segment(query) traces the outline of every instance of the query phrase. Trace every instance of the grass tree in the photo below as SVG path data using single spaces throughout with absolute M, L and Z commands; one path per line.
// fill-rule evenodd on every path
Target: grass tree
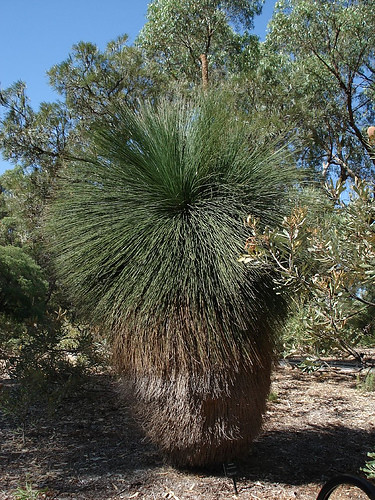
M 285 311 L 284 299 L 275 293 L 268 270 L 259 266 L 249 267 L 238 261 L 248 235 L 244 220 L 250 212 L 266 225 L 282 220 L 288 187 L 295 182 L 296 172 L 284 161 L 285 153 L 266 141 L 254 140 L 250 124 L 238 119 L 217 99 L 207 96 L 194 106 L 183 101 L 141 105 L 136 113 L 126 108 L 116 109 L 112 125 L 93 132 L 93 152 L 84 163 L 77 163 L 67 169 L 60 189 L 50 209 L 49 226 L 58 271 L 84 315 L 112 331 L 114 363 L 122 374 L 125 387 L 145 432 L 174 464 L 199 466 L 228 460 L 245 453 L 260 429 L 269 387 L 275 331 Z

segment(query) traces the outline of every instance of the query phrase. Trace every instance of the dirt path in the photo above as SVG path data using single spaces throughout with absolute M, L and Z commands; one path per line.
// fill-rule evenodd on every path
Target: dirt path
M 119 401 L 113 380 L 105 376 L 92 376 L 84 394 L 74 396 L 59 409 L 54 420 L 40 417 L 36 423 L 27 427 L 25 434 L 4 417 L 0 418 L 0 500 L 13 500 L 15 489 L 28 483 L 35 489 L 46 489 L 46 493 L 38 498 L 62 500 L 173 499 L 177 500 L 200 499 L 210 500 L 235 498 L 244 499 L 315 499 L 321 485 L 329 478 L 339 472 L 357 473 L 365 461 L 367 451 L 375 450 L 375 392 L 363 392 L 356 388 L 356 376 L 352 373 L 338 374 L 333 371 L 309 374 L 284 366 L 276 371 L 263 434 L 254 444 L 246 460 L 237 464 L 239 497 L 235 497 L 231 480 L 223 475 L 221 468 L 216 471 L 178 471 L 165 464 L 156 450 L 141 437 L 125 405 Z

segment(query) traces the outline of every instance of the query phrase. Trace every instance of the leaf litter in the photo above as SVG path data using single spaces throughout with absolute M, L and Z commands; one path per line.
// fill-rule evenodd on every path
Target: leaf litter
M 115 500 L 126 499 L 215 500 L 237 498 L 241 499 L 310 500 L 315 499 L 323 483 L 338 473 L 359 474 L 367 459 L 367 452 L 375 450 L 375 392 L 358 389 L 358 374 L 356 370 L 326 369 L 307 374 L 287 363 L 274 370 L 272 390 L 262 434 L 254 443 L 247 458 L 236 462 L 238 497 L 234 493 L 232 477 L 225 477 L 222 466 L 209 470 L 182 470 L 171 467 L 141 433 L 131 415 L 126 403 L 118 397 L 117 381 L 109 375 L 92 375 L 82 390 L 72 395 L 57 409 L 53 418 L 44 415 L 42 411 L 21 429 L 11 418 L 0 414 L 0 500 L 14 500 L 16 490 L 28 484 L 41 493 L 38 498 L 62 500 Z M 353 496 L 343 496 L 339 498 L 356 498 Z

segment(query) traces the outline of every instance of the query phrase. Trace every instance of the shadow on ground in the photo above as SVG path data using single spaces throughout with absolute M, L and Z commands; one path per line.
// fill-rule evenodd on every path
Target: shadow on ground
M 139 485 L 152 485 L 165 465 L 159 453 L 143 438 L 124 403 L 119 398 L 114 382 L 109 377 L 95 377 L 86 387 L 85 391 L 75 395 L 59 408 L 52 420 L 42 416 L 33 424 L 29 424 L 23 440 L 18 430 L 3 417 L 0 421 L 0 482 L 3 490 L 12 490 L 27 476 L 38 479 L 38 486 L 73 494 L 86 491 L 104 492 L 110 489 L 132 491 Z M 375 434 L 344 427 L 310 427 L 304 430 L 267 431 L 255 442 L 248 458 L 238 464 L 240 478 L 249 481 L 264 481 L 297 485 L 323 481 L 340 472 L 357 473 L 365 461 L 367 452 L 375 449 Z M 223 475 L 221 466 L 216 475 Z
M 19 425 L 0 415 L 0 490 L 15 488 L 27 478 L 37 479 L 38 487 L 47 487 L 57 491 L 76 492 L 91 488 L 96 482 L 101 484 L 121 482 L 127 482 L 130 488 L 142 474 L 144 482 L 156 467 L 160 467 L 163 462 L 157 451 L 144 439 L 123 401 L 119 397 L 116 384 L 110 377 L 96 376 L 79 392 L 71 396 L 57 409 L 52 417 L 45 416 L 42 408 L 34 411 L 34 418 L 28 421 L 23 434 Z
M 366 461 L 367 452 L 375 449 L 375 432 L 370 433 L 361 430 L 338 426 L 332 427 L 317 426 L 303 431 L 289 431 L 267 432 L 254 444 L 250 457 L 241 463 L 239 468 L 241 475 L 250 480 L 258 480 L 297 485 L 323 481 L 339 473 L 347 473 L 358 474 Z

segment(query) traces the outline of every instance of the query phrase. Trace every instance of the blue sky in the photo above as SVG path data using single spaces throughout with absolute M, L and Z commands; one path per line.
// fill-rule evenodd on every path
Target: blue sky
M 27 86 L 27 94 L 31 100 L 31 104 L 36 110 L 42 101 L 54 101 L 57 97 L 48 84 L 46 73 L 52 66 L 66 59 L 73 45 L 80 41 L 92 42 L 103 48 L 111 40 L 124 33 L 128 33 L 131 44 L 146 21 L 147 6 L 150 0 L 6 0 L 0 0 L 1 8 L 0 35 L 0 88 L 6 88 L 16 81 L 23 80 Z M 262 15 L 255 19 L 255 33 L 264 39 L 268 22 L 272 16 L 275 0 L 266 0 Z M 0 159 L 0 174 L 12 165 Z

